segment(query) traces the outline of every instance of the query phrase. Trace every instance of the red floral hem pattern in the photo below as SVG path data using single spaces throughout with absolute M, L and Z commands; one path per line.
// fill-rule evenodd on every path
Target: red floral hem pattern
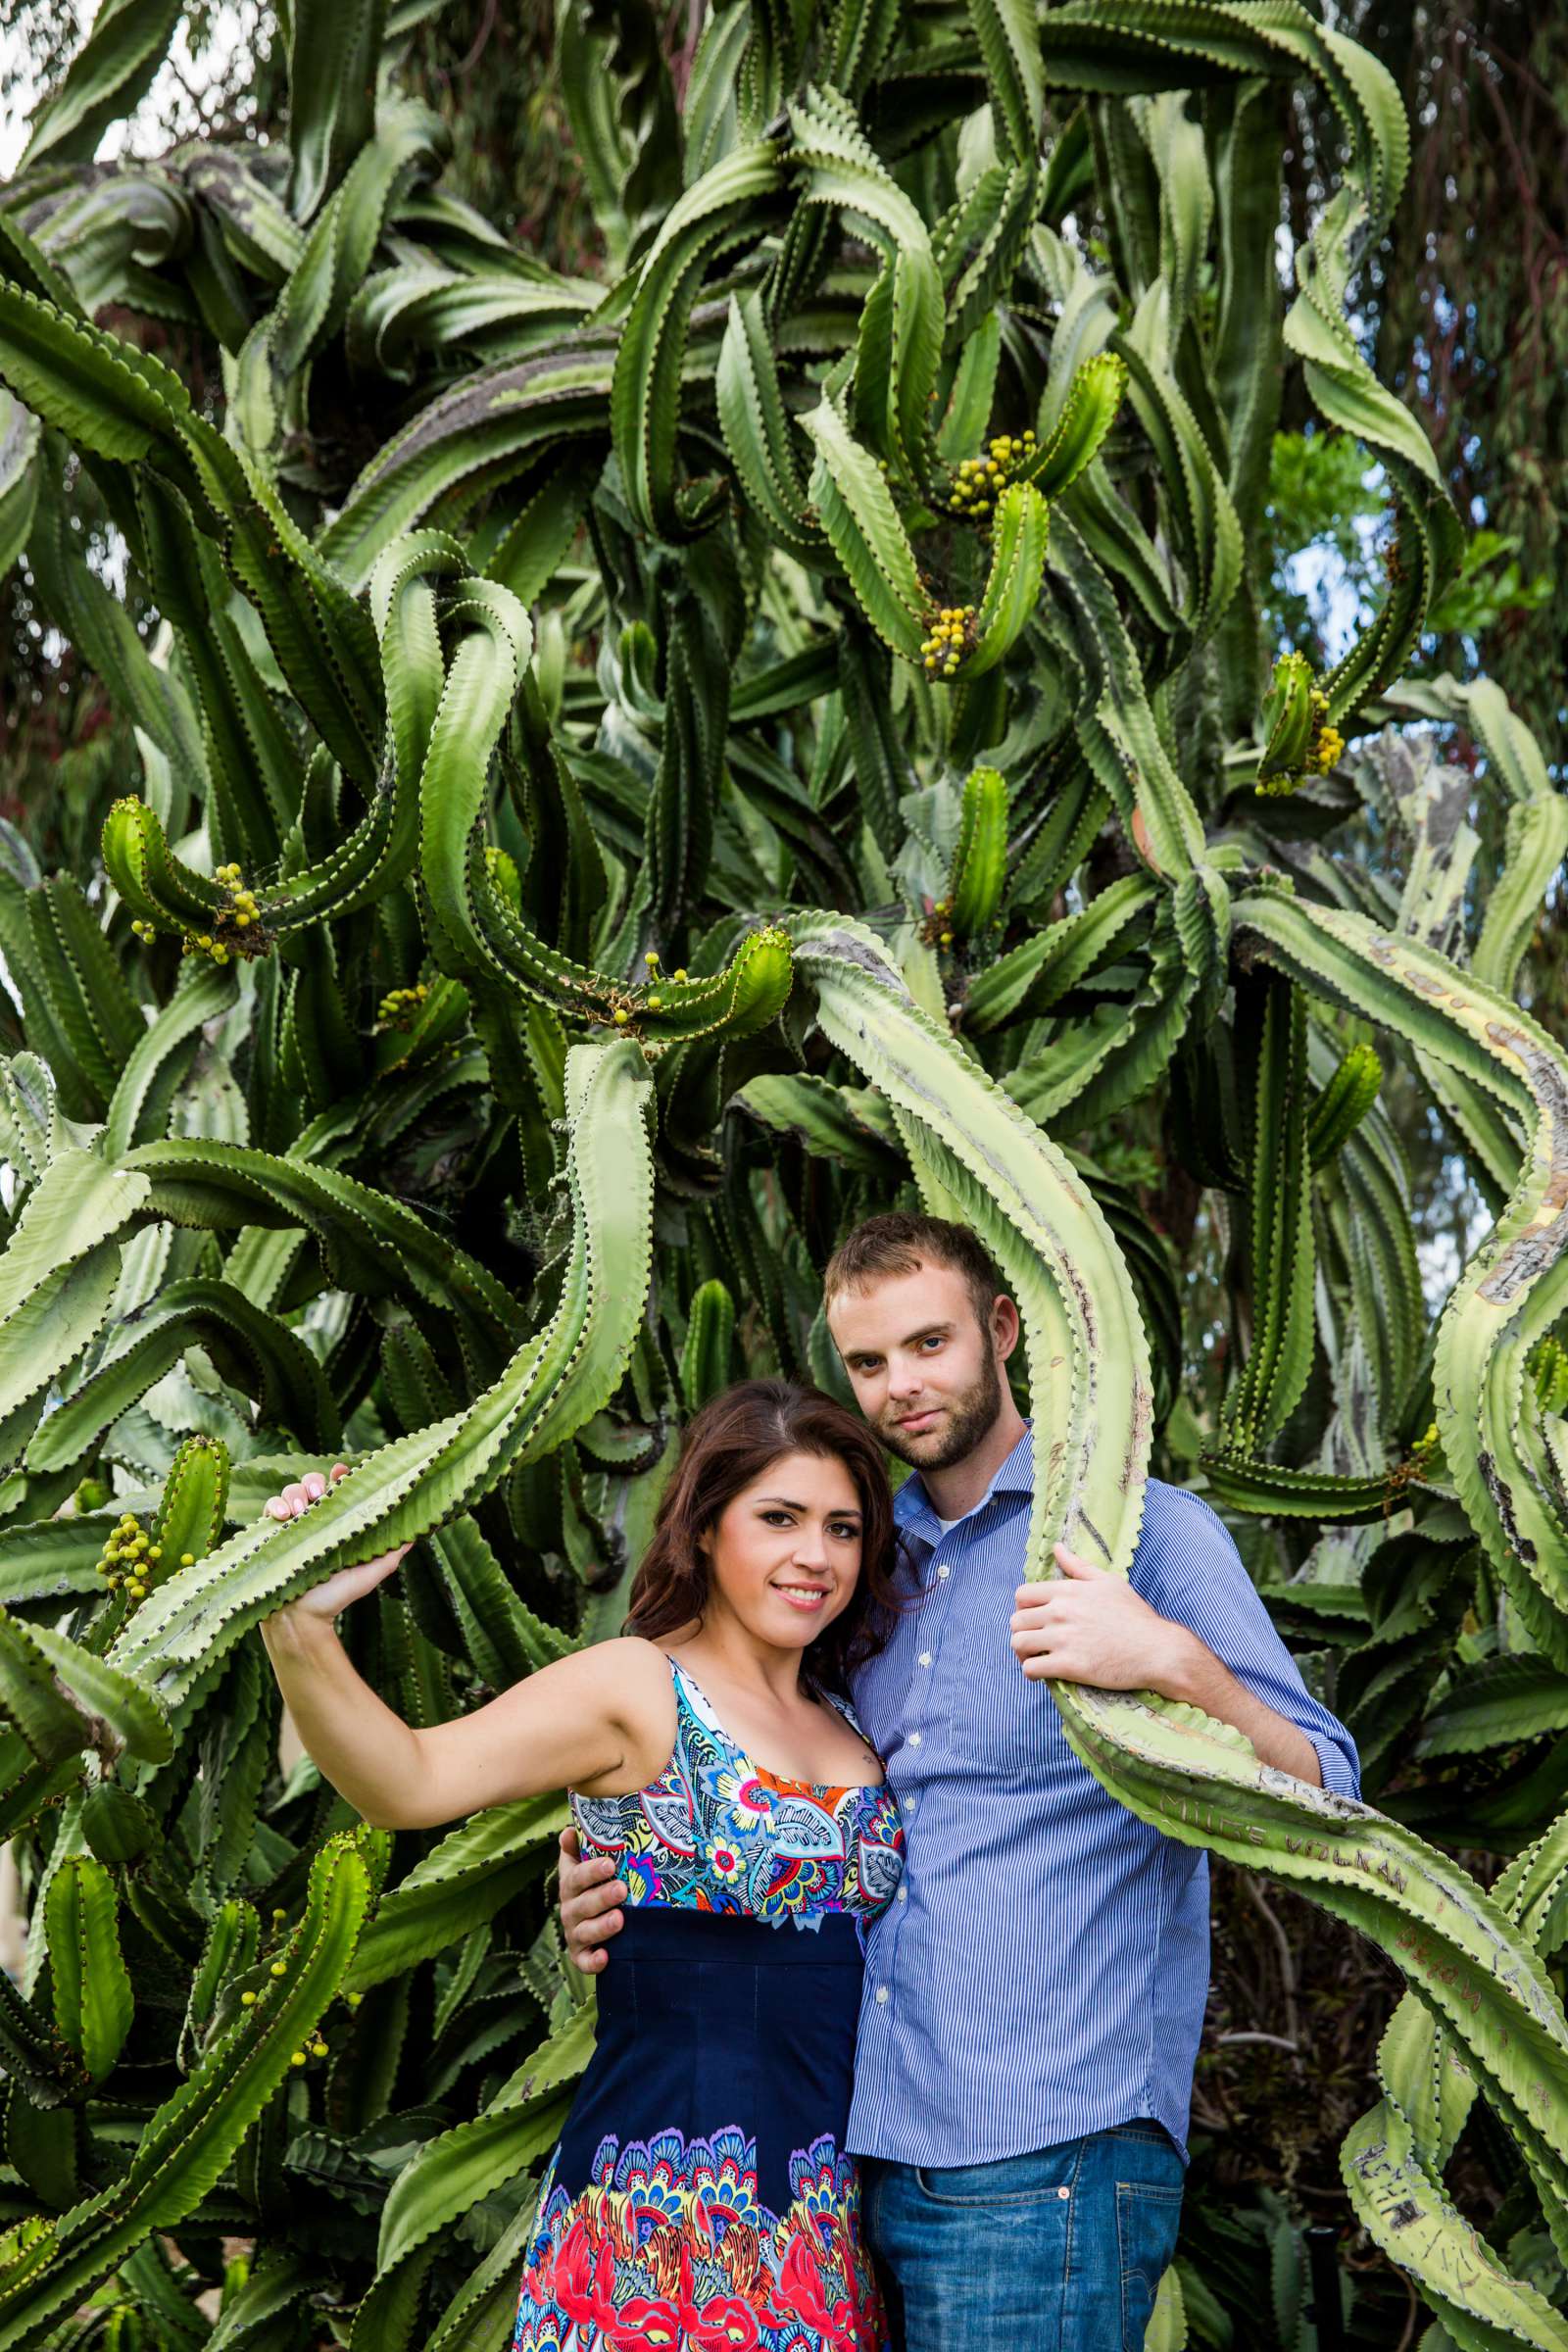
M 690 2142 L 672 2131 L 622 2146 L 612 2136 L 601 2143 L 590 2183 L 574 2198 L 546 2174 L 523 2276 L 511 2352 L 887 2352 L 889 2332 L 860 2230 L 858 2171 L 826 2134 L 790 2159 L 791 2205 L 776 2216 L 757 2196 L 756 2141 L 728 2129 Z

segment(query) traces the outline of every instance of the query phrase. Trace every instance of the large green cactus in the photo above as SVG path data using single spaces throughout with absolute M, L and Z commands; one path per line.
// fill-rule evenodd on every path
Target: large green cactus
M 411 1722 L 439 1722 L 617 1622 L 684 1413 L 746 1366 L 840 1382 L 816 1273 L 853 1218 L 901 1199 L 972 1222 L 1020 1301 L 1040 1475 L 1028 1541 L 1040 1574 L 1057 1534 L 1125 1574 L 1151 1462 L 1206 1483 L 1289 1631 L 1304 1626 L 1362 1743 L 1370 1804 L 1298 1786 L 1191 1708 L 1063 1688 L 1068 1738 L 1116 1796 L 1164 1830 L 1295 1886 L 1387 1951 L 1407 1979 L 1344 2156 L 1353 2209 L 1460 2346 L 1567 2345 L 1568 2035 L 1555 1978 L 1566 1776 L 1540 1742 L 1568 1722 L 1568 1361 L 1561 1352 L 1568 1077 L 1560 1044 L 1510 1000 L 1568 834 L 1547 762 L 1490 684 L 1424 673 L 1420 632 L 1462 541 L 1422 433 L 1367 365 L 1345 307 L 1350 274 L 1399 200 L 1410 140 L 1388 74 L 1290 0 L 985 0 L 901 23 L 869 2 L 708 11 L 680 102 L 651 23 L 566 2 L 560 36 L 612 275 L 587 280 L 521 252 L 466 205 L 442 126 L 406 84 L 415 8 L 337 12 L 296 0 L 287 149 L 215 145 L 98 169 L 89 156 L 155 69 L 178 10 L 106 9 L 0 196 L 0 552 L 109 696 L 124 740 L 93 873 L 44 875 L 22 831 L 0 826 L 0 1827 L 17 1838 L 31 1925 L 24 1984 L 0 1986 L 6 2103 L 0 2348 L 223 2292 L 219 2340 L 448 2347 L 505 2340 L 529 2194 L 591 2034 L 538 1894 L 560 1807 L 505 1806 L 430 1840 L 367 1834 L 306 1764 L 277 1775 L 278 1698 L 252 1633 L 261 1617 L 367 1550 L 414 1542 L 399 1579 L 344 1621 L 356 1661 Z M 1338 662 L 1267 641 L 1261 539 L 1283 369 L 1385 468 L 1396 513 L 1386 599 Z M 1129 1136 L 1155 1134 L 1230 1233 L 1234 1364 L 1197 1467 L 1169 1445 L 1187 1370 L 1176 1270 L 1123 1166 Z M 1463 1146 L 1497 1218 L 1427 1333 L 1399 1127 L 1417 1089 Z M 1274 251 L 1285 102 L 1309 78 L 1337 113 L 1348 156 L 1281 292 Z M 1510 2244 L 1476 2237 L 1443 2177 L 1477 2093 L 1515 2153 Z M 86 482 L 162 631 L 151 639 L 85 559 L 73 517 Z M 1408 1751 L 1496 1754 L 1473 1806 L 1399 1777 Z M 260 1513 L 283 1472 L 344 1455 L 352 1473 L 297 1523 Z M 137 318 L 171 321 L 224 389 L 220 416 L 137 337 Z M 1463 727 L 1499 822 L 1472 830 L 1440 751 Z M 1516 1859 L 1491 1891 L 1441 1848 L 1480 1840 Z M 222 2235 L 256 2240 L 255 2273 L 223 2270 Z

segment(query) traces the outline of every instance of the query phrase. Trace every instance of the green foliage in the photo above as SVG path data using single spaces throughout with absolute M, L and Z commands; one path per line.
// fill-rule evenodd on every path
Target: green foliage
M 534 2179 L 592 2036 L 540 1892 L 561 1806 L 530 1799 L 429 1836 L 358 1826 L 307 1760 L 279 1773 L 277 1697 L 254 1627 L 340 1565 L 408 1542 L 402 1575 L 345 1621 L 355 1662 L 411 1723 L 447 1722 L 548 1660 L 616 1630 L 685 1416 L 745 1368 L 841 1383 L 816 1278 L 849 1223 L 894 1201 L 964 1217 L 993 1250 L 1025 1322 L 1019 1393 L 1050 1437 L 1028 1539 L 1040 1574 L 1059 1534 L 1125 1574 L 1151 1464 L 1200 1484 L 1232 1518 L 1269 1604 L 1361 1741 L 1367 1806 L 1264 1772 L 1241 1735 L 1149 1695 L 1058 1690 L 1067 1736 L 1107 1788 L 1168 1833 L 1296 1887 L 1393 1958 L 1407 1980 L 1344 2158 L 1354 2210 L 1459 2346 L 1568 2343 L 1536 2245 L 1568 2252 L 1568 2032 L 1557 1988 L 1568 1541 L 1563 1049 L 1510 995 L 1568 836 L 1544 755 L 1494 686 L 1419 666 L 1433 639 L 1528 606 L 1511 545 L 1461 529 L 1430 447 L 1350 330 L 1350 278 L 1398 205 L 1410 145 L 1393 81 L 1362 48 L 1292 6 L 974 7 L 942 33 L 869 8 L 712 11 L 674 59 L 653 15 L 567 0 L 558 37 L 598 274 L 521 249 L 465 198 L 501 181 L 471 144 L 489 107 L 429 89 L 430 11 L 294 12 L 269 74 L 280 136 L 93 168 L 87 151 L 157 63 L 174 19 L 136 0 L 103 15 L 39 112 L 33 163 L 0 198 L 0 557 L 103 700 L 100 737 L 78 724 L 49 818 L 0 837 L 0 1825 L 17 1839 L 31 1926 L 25 1981 L 0 1995 L 7 2101 L 0 2347 L 104 2338 L 138 2295 L 189 2322 L 203 2285 L 221 2291 L 219 2340 L 450 2346 L 505 2340 Z M 1430 1331 L 1417 1267 L 1407 1143 L 1434 1116 L 1474 1160 L 1496 1215 Z M 1348 159 L 1307 220 L 1288 307 L 1273 263 L 1285 96 L 1333 111 Z M 1472 2099 L 1505 2157 L 1511 2232 L 1482 2254 L 1445 2178 Z M 1327 668 L 1287 560 L 1317 544 L 1363 592 L 1353 641 Z M 1183 1301 L 1201 1215 L 1225 1300 L 1206 1387 L 1184 1359 Z M 1184 2260 L 1151 2339 L 1217 2341 L 1220 2290 Z M 1288 2212 L 1253 2204 L 1282 2330 L 1300 2332 Z M 261 1515 L 281 1477 L 343 1456 L 350 1472 L 300 1521 Z M 1468 893 L 1483 810 L 1501 847 L 1483 904 Z M 1475 776 L 1435 756 L 1454 722 L 1481 748 Z M 1516 1857 L 1491 1888 L 1449 1850 Z M 1285 382 L 1321 422 L 1285 433 Z

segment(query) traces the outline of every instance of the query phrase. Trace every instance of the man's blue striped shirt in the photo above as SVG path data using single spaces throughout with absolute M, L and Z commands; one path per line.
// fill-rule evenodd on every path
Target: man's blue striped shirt
M 962 2167 L 1012 2157 L 1143 2116 L 1163 2123 L 1183 2150 L 1209 1973 L 1208 1857 L 1141 1822 L 1102 1788 L 1068 1746 L 1048 1685 L 1024 1677 L 1008 1637 L 1023 1573 L 1034 1462 L 1028 1427 L 979 1503 L 944 1535 L 918 1472 L 906 1479 L 895 1507 L 908 1554 L 900 1585 L 919 1601 L 902 1613 L 887 1646 L 857 1673 L 853 1700 L 903 1806 L 908 1849 L 899 1897 L 870 1929 L 848 2145 L 854 2153 L 922 2166 Z M 1130 1582 L 1159 1614 L 1188 1626 L 1252 1692 L 1305 1733 L 1319 1755 L 1325 1788 L 1358 1797 L 1358 1759 L 1348 1732 L 1308 1693 L 1220 1520 L 1200 1497 L 1151 1480 Z

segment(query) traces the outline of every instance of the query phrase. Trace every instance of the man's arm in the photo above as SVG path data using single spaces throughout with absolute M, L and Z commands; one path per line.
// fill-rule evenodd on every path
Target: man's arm
M 1195 1704 L 1245 1733 L 1261 1760 L 1308 1783 L 1358 1797 L 1358 1760 L 1348 1733 L 1306 1690 L 1224 1527 L 1200 1499 L 1173 1490 L 1155 1524 L 1147 1524 L 1131 1582 L 1109 1575 L 1058 1545 L 1061 1581 L 1021 1588 L 1012 1624 L 1013 1648 L 1031 1679 L 1063 1679 L 1114 1689 L 1145 1689 Z
M 623 1928 L 622 1906 L 628 1889 L 615 1876 L 609 1857 L 597 1856 L 582 1860 L 577 1831 L 570 1828 L 560 1837 L 560 1913 L 567 1950 L 574 1965 L 585 1975 L 601 1974 L 610 1959 L 605 1944 Z

